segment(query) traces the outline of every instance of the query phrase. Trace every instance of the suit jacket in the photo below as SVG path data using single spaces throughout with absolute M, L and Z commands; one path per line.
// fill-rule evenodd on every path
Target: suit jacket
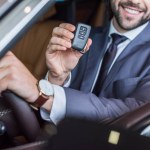
M 112 119 L 137 108 L 138 107 L 150 101 L 150 33 L 150 22 L 147 27 L 129 44 L 117 59 L 107 77 L 102 88 L 98 97 L 90 92 L 91 89 L 98 70 L 98 67 L 103 56 L 108 42 L 108 37 L 109 25 L 105 29 L 101 28 L 96 28 L 92 29 L 91 36 L 93 41 L 92 45 L 87 53 L 83 55 L 75 69 L 72 72 L 72 79 L 70 88 L 65 88 L 66 98 L 66 117 L 73 117 L 94 120 Z

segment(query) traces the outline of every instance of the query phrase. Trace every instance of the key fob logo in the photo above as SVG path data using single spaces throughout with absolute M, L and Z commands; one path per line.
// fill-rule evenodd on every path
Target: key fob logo
M 87 28 L 83 26 L 81 26 L 79 32 L 78 37 L 79 39 L 84 40 L 85 36 L 87 32 Z

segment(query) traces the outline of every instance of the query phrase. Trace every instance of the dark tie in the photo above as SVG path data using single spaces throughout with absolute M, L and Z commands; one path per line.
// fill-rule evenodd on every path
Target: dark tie
M 95 86 L 93 90 L 93 94 L 94 92 L 98 97 L 98 95 L 100 92 L 101 88 L 103 85 L 105 79 L 106 79 L 108 72 L 109 69 L 114 59 L 117 52 L 117 47 L 118 45 L 128 39 L 124 36 L 119 35 L 114 33 L 114 34 L 111 35 L 112 39 L 112 42 L 106 52 L 103 59 L 99 75 L 98 74 L 98 78 L 96 82 Z

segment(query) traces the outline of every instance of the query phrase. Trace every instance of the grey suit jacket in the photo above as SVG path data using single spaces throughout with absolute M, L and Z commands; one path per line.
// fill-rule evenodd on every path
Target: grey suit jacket
M 123 114 L 135 109 L 141 105 L 150 101 L 150 22 L 147 27 L 127 46 L 123 52 L 118 58 L 112 68 L 106 80 L 105 81 L 101 91 L 99 97 L 96 96 L 90 92 L 92 86 L 97 73 L 99 64 L 101 60 L 107 45 L 108 41 L 108 36 L 109 26 L 104 29 L 98 28 L 93 29 L 91 33 L 91 37 L 93 41 L 92 45 L 87 53 L 83 55 L 75 69 L 72 72 L 72 79 L 70 88 L 65 88 L 66 97 L 67 101 L 66 114 L 67 117 L 72 117 L 88 119 L 100 121 L 108 118 L 111 119 L 115 118 Z

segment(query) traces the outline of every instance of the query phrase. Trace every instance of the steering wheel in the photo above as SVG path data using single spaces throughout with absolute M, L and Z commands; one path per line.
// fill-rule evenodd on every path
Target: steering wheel
M 20 97 L 10 91 L 6 91 L 2 93 L 2 95 L 4 98 L 7 105 L 12 109 L 15 116 L 18 124 L 20 127 L 23 134 L 28 141 L 31 142 L 35 141 L 38 135 L 39 135 L 40 129 L 40 125 L 34 112 L 27 102 L 26 102 Z

